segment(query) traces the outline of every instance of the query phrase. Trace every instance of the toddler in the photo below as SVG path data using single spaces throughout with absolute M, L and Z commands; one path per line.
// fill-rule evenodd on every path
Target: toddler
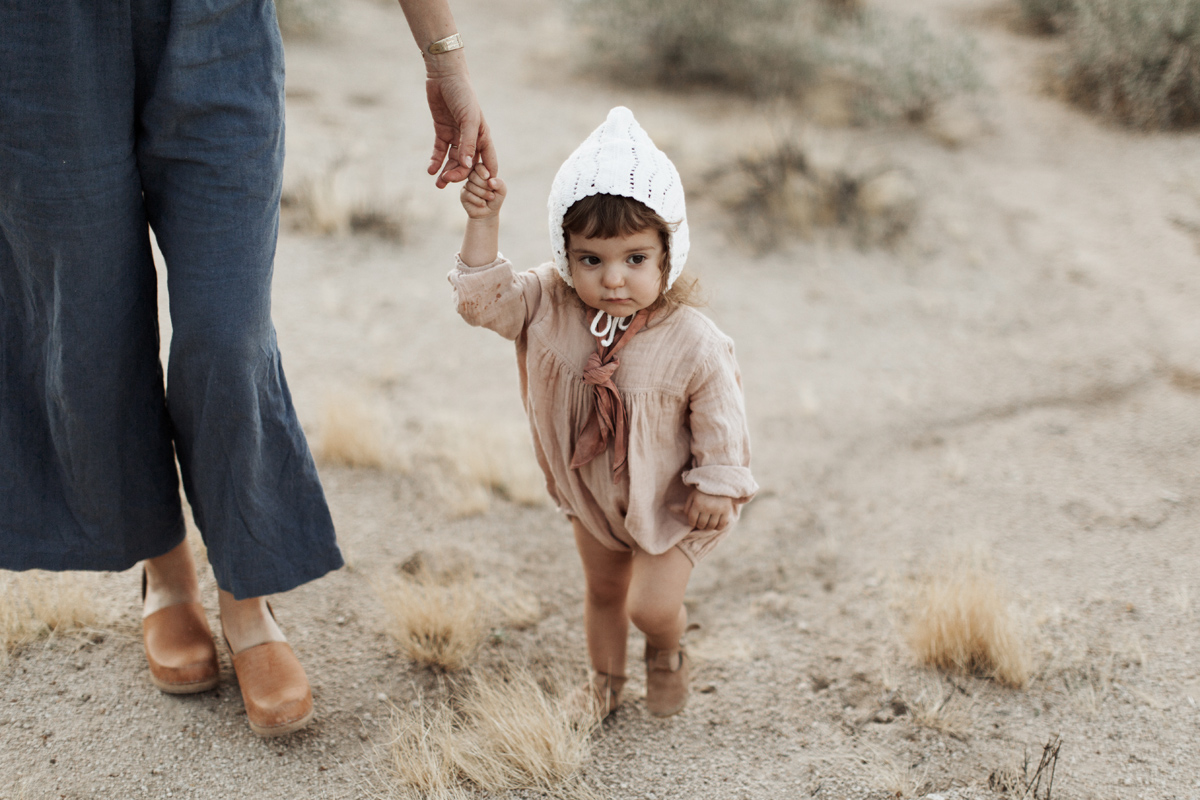
M 675 167 L 642 130 L 629 110 L 618 106 L 565 162 L 554 180 L 549 202 L 553 263 L 519 273 L 498 252 L 499 211 L 507 192 L 503 182 L 478 163 L 460 195 L 469 219 L 456 268 L 449 274 L 461 317 L 515 341 L 522 396 L 530 421 L 534 447 L 551 497 L 571 521 L 586 581 L 585 629 L 593 676 L 583 693 L 602 717 L 617 708 L 626 678 L 626 642 L 630 619 L 645 634 L 646 706 L 653 715 L 668 716 L 683 709 L 688 695 L 688 661 L 681 640 L 688 622 L 683 596 L 693 568 L 727 533 L 758 488 L 749 471 L 749 442 L 739 375 L 731 340 L 691 306 L 695 282 L 679 279 L 689 247 L 683 190 Z

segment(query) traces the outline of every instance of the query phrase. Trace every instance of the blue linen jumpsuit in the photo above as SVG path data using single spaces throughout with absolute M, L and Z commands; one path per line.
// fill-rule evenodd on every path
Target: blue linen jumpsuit
M 219 585 L 240 599 L 288 590 L 342 565 L 330 514 L 286 384 L 270 316 L 270 287 L 277 234 L 283 152 L 283 55 L 272 0 L 0 0 L 0 569 L 119 570 L 171 550 L 184 536 L 176 461 Z M 167 265 L 172 329 L 165 391 L 159 353 L 156 282 L 147 227 L 152 228 Z

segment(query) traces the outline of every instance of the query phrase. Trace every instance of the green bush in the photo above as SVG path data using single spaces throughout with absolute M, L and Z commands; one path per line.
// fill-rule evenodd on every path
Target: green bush
M 1167 128 L 1200 125 L 1200 0 L 1076 0 L 1076 9 L 1067 32 L 1066 90 L 1073 101 L 1111 118 L 1142 128 Z
M 870 116 L 920 118 L 945 97 L 975 90 L 982 84 L 970 47 L 962 41 L 935 36 L 924 22 L 864 11 L 857 0 L 572 0 L 576 18 L 590 34 L 592 65 L 621 82 L 675 89 L 702 87 L 745 93 L 758 97 L 800 97 L 823 77 L 834 75 L 848 81 Z

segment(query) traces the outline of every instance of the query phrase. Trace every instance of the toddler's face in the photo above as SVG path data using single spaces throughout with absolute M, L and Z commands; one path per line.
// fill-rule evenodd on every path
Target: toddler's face
M 662 281 L 661 266 L 664 250 L 659 232 L 651 228 L 630 235 L 604 239 L 570 235 L 568 242 L 568 258 L 575 289 L 581 300 L 589 307 L 603 311 L 614 317 L 625 317 L 651 305 L 659 297 Z

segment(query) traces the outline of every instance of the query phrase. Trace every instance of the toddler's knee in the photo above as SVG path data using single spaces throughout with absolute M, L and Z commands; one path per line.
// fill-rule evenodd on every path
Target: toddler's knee
M 628 612 L 631 620 L 638 629 L 644 632 L 653 632 L 666 631 L 677 625 L 679 621 L 680 606 L 676 604 L 659 604 L 648 602 L 638 602 L 630 605 Z
M 626 598 L 627 586 L 617 581 L 589 581 L 586 589 L 589 602 L 594 606 L 616 606 L 623 605 Z

